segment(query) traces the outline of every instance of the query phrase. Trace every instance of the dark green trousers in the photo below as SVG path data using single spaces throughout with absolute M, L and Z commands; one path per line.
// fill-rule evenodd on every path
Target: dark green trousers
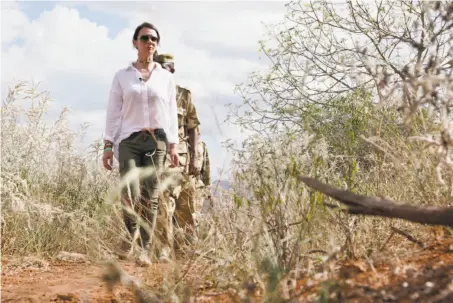
M 119 167 L 120 176 L 124 177 L 131 168 L 131 163 L 137 167 L 153 167 L 155 170 L 151 176 L 147 176 L 140 180 L 140 190 L 138 194 L 134 192 L 134 187 L 132 183 L 130 186 L 131 197 L 129 197 L 127 187 L 123 189 L 123 198 L 141 217 L 150 227 L 153 232 L 156 226 L 156 220 L 158 209 L 158 203 L 159 191 L 158 193 L 160 171 L 164 168 L 167 150 L 167 140 L 165 132 L 161 129 L 156 129 L 153 134 L 146 131 L 137 132 L 120 142 L 118 149 Z M 148 249 L 153 235 L 148 234 L 144 228 L 140 225 L 141 246 Z M 124 223 L 132 237 L 135 229 L 134 218 L 125 212 L 123 213 Z

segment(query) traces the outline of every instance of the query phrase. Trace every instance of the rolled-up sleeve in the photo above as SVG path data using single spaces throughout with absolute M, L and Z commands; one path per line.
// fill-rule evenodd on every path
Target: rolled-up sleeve
M 173 144 L 177 144 L 179 143 L 178 132 L 178 118 L 177 113 L 176 90 L 176 84 L 175 80 L 173 76 L 171 76 L 169 86 L 170 84 L 169 91 L 169 134 L 167 134 L 167 137 L 168 143 Z
M 122 97 L 122 90 L 119 81 L 118 77 L 118 73 L 116 73 L 113 79 L 112 84 L 110 90 L 107 109 L 104 140 L 107 140 L 113 142 L 116 135 L 119 129 L 121 121 Z

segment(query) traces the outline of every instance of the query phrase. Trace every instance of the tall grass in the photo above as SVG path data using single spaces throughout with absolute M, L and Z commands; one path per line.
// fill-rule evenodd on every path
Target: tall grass
M 229 150 L 235 155 L 232 177 L 232 190 L 219 190 L 212 210 L 197 215 L 199 242 L 185 251 L 186 255 L 175 264 L 173 277 L 162 288 L 163 295 L 183 297 L 195 292 L 200 284 L 223 288 L 242 289 L 244 285 L 259 285 L 270 303 L 289 296 L 288 285 L 282 283 L 285 278 L 318 273 L 317 278 L 328 278 L 332 272 L 325 264 L 326 260 L 351 257 L 379 257 L 384 254 L 398 254 L 414 244 L 401 245 L 386 241 L 391 233 L 391 226 L 395 226 L 423 239 L 430 229 L 399 220 L 350 216 L 326 207 L 326 203 L 336 203 L 315 192 L 311 191 L 296 181 L 299 174 L 310 175 L 362 194 L 383 196 L 416 204 L 451 204 L 450 188 L 436 184 L 435 158 L 419 142 L 407 140 L 407 136 L 434 130 L 437 125 L 421 123 L 423 112 L 420 112 L 420 121 L 407 129 L 394 108 L 380 108 L 373 104 L 366 93 L 359 91 L 336 101 L 329 111 L 314 107 L 308 110 L 305 119 L 306 131 L 298 136 L 283 136 L 267 138 L 250 138 L 240 150 Z M 62 250 L 85 253 L 98 258 L 106 257 L 115 248 L 124 232 L 116 195 L 120 180 L 117 172 L 106 172 L 101 164 L 102 140 L 94 143 L 86 150 L 77 147 L 86 129 L 76 132 L 70 129 L 67 118 L 68 113 L 65 109 L 56 121 L 50 122 L 45 117 L 51 96 L 26 83 L 18 83 L 9 93 L 2 106 L 2 161 L 2 253 L 8 255 L 52 255 Z M 445 175 L 444 179 L 451 181 L 452 175 Z
M 78 133 L 70 129 L 68 121 L 68 110 L 64 109 L 56 121 L 51 121 L 45 116 L 52 101 L 49 92 L 39 90 L 37 85 L 21 82 L 9 89 L 8 97 L 3 101 L 1 112 L 1 143 L 2 219 L 2 254 L 24 255 L 29 254 L 52 254 L 61 250 L 85 253 L 103 254 L 116 243 L 121 226 L 114 222 L 119 219 L 114 204 L 106 203 L 104 199 L 108 189 L 116 180 L 115 175 L 105 173 L 99 161 L 101 153 L 101 140 L 90 146 L 89 150 L 81 150 L 78 144 L 84 136 L 85 126 Z

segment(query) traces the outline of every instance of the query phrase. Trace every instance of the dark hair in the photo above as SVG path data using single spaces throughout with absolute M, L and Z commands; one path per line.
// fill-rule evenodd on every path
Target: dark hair
M 160 41 L 160 36 L 159 32 L 156 27 L 152 24 L 148 22 L 144 22 L 138 26 L 137 27 L 135 30 L 133 37 L 133 40 L 137 40 L 138 39 L 138 35 L 141 29 L 144 28 L 148 28 L 153 30 L 156 31 L 157 37 L 157 43 L 161 42 Z

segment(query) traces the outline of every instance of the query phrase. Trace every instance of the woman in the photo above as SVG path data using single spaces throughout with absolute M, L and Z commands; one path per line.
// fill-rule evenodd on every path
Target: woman
M 113 155 L 118 161 L 121 178 L 130 170 L 131 161 L 138 167 L 155 167 L 156 173 L 142 181 L 141 197 L 132 197 L 142 209 L 142 216 L 154 232 L 158 206 L 158 176 L 157 171 L 163 169 L 167 151 L 170 156 L 171 166 L 175 166 L 178 162 L 178 157 L 175 146 L 178 142 L 178 129 L 176 95 L 176 85 L 172 74 L 153 61 L 160 41 L 159 31 L 152 24 L 145 22 L 137 27 L 134 33 L 132 42 L 138 53 L 138 59 L 126 67 L 116 72 L 113 79 L 108 103 L 104 141 L 104 154 L 103 159 L 104 167 L 108 170 L 112 169 Z M 141 245 L 144 249 L 137 261 L 142 265 L 150 265 L 149 251 L 152 238 L 143 227 L 140 227 Z M 124 212 L 124 219 L 127 228 L 132 236 L 133 230 L 132 218 Z M 123 195 L 123 199 L 130 205 L 130 201 Z

